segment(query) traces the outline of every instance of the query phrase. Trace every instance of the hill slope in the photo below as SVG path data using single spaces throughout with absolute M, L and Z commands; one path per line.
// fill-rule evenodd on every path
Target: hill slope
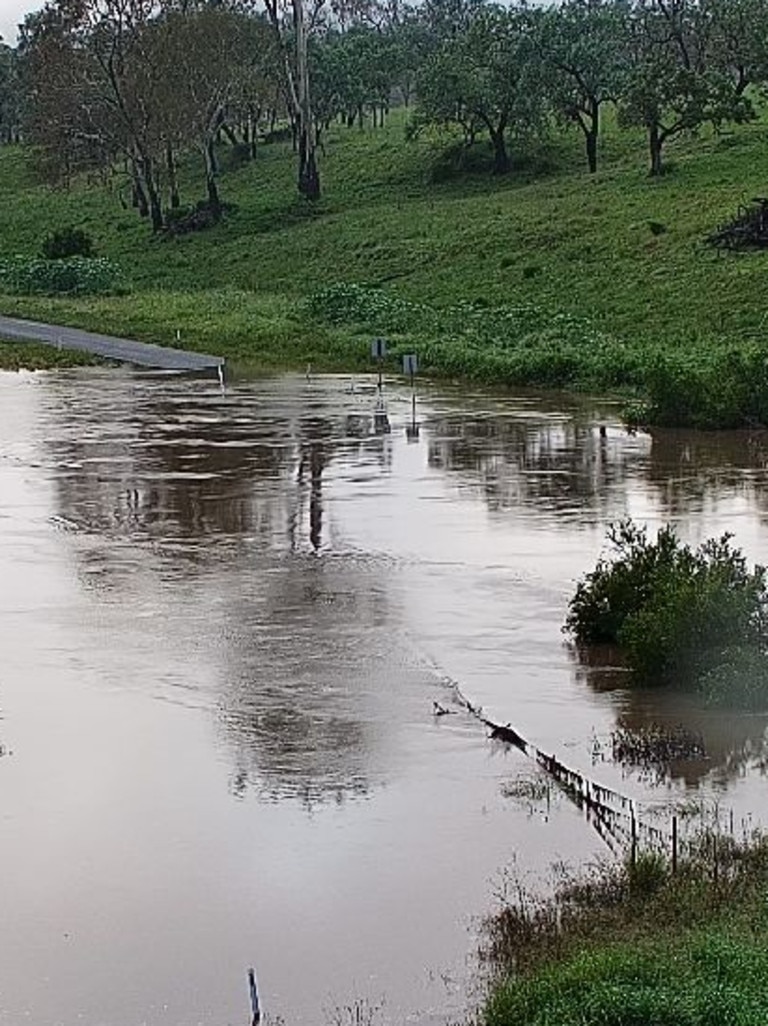
M 18 148 L 0 148 L 0 255 L 35 253 L 48 230 L 72 223 L 91 232 L 101 253 L 120 261 L 133 283 L 132 295 L 88 300 L 0 297 L 2 313 L 37 316 L 168 343 L 180 329 L 184 343 L 260 363 L 347 362 L 373 330 L 393 334 L 409 347 L 447 339 L 482 350 L 483 345 L 557 344 L 567 322 L 566 343 L 609 341 L 620 344 L 619 363 L 629 363 L 602 383 L 646 387 L 639 374 L 638 347 L 664 350 L 761 341 L 766 313 L 761 296 L 768 254 L 720 255 L 702 244 L 705 235 L 735 212 L 737 204 L 765 192 L 766 125 L 759 122 L 728 134 L 683 142 L 674 153 L 674 172 L 657 181 L 646 177 L 642 138 L 609 131 L 604 145 L 603 170 L 591 178 L 583 170 L 578 136 L 558 136 L 505 178 L 453 175 L 443 154 L 446 138 L 404 141 L 404 112 L 396 112 L 384 130 L 332 129 L 322 170 L 325 197 L 313 208 L 295 199 L 292 153 L 286 144 L 263 146 L 256 161 L 222 173 L 222 195 L 235 206 L 223 223 L 203 233 L 172 239 L 156 239 L 132 210 L 121 208 L 117 193 L 94 183 L 56 193 L 36 183 L 28 156 Z M 351 282 L 380 290 L 398 306 L 395 317 L 378 292 L 357 294 L 355 303 L 309 311 L 303 299 L 320 288 Z M 542 384 L 601 383 L 592 366 L 588 374 L 545 375 Z M 473 373 L 473 361 L 441 360 L 433 345 L 431 361 L 438 370 Z M 500 307 L 515 314 L 505 321 L 489 316 L 485 330 L 477 331 L 478 311 Z M 538 381 L 536 369 L 522 376 L 517 369 L 506 379 Z M 190 177 L 184 198 L 192 202 L 200 194 Z M 464 319 L 462 303 L 474 305 L 468 326 Z M 484 375 L 499 377 L 497 359 Z M 603 353 L 605 363 L 615 362 L 616 351 Z

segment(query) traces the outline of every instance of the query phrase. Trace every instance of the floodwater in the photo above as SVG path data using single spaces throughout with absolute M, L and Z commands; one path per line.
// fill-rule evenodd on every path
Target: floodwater
M 768 716 L 712 714 L 679 696 L 624 691 L 620 673 L 580 666 L 560 630 L 575 579 L 593 566 L 610 522 L 629 514 L 654 527 L 669 520 L 693 543 L 729 529 L 751 560 L 768 561 L 768 442 L 763 434 L 631 436 L 621 428 L 616 408 L 594 400 L 490 395 L 431 386 L 418 400 L 419 438 L 407 437 L 411 396 L 400 383 L 387 385 L 392 433 L 374 434 L 371 382 L 289 376 L 232 384 L 224 394 L 212 382 L 132 371 L 100 369 L 44 374 L 0 374 L 0 889 L 0 1025 L 5 1026 L 244 1026 L 249 1020 L 246 969 L 255 965 L 263 1008 L 272 1020 L 293 1024 L 438 1023 L 459 1019 L 478 997 L 474 959 L 479 923 L 515 880 L 541 881 L 559 859 L 578 864 L 607 850 L 588 820 L 555 790 L 539 801 L 541 771 L 519 751 L 489 741 L 485 727 L 455 704 L 451 681 L 475 704 L 566 764 L 658 811 L 680 802 L 716 804 L 739 824 L 756 822 L 765 797 L 763 740 Z M 611 731 L 655 723 L 686 726 L 703 734 L 709 755 L 654 774 L 612 764 Z M 434 717 L 435 700 L 452 714 Z

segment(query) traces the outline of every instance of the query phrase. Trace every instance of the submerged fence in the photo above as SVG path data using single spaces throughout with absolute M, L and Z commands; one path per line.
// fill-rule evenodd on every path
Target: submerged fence
M 681 818 L 676 814 L 671 815 L 668 829 L 664 829 L 648 821 L 650 817 L 642 815 L 637 801 L 591 779 L 582 773 L 567 766 L 553 755 L 545 752 L 527 740 L 510 725 L 497 723 L 485 716 L 481 707 L 474 704 L 466 697 L 457 681 L 441 674 L 441 682 L 451 690 L 457 703 L 490 730 L 490 738 L 518 749 L 537 764 L 575 806 L 584 812 L 587 820 L 614 854 L 628 855 L 633 865 L 640 851 L 649 850 L 665 854 L 670 858 L 673 871 L 677 869 L 679 858 L 693 847 L 694 841 L 681 836 Z M 715 815 L 714 845 L 719 832 L 735 835 L 733 811 L 729 812 L 727 819 L 722 823 L 719 808 Z M 700 844 L 701 822 L 697 831 Z M 742 822 L 742 830 L 746 835 L 746 824 Z

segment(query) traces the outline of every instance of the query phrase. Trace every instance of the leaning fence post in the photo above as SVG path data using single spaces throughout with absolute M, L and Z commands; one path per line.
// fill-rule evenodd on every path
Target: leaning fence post
M 260 1023 L 261 1017 L 257 987 L 256 982 L 255 972 L 253 968 L 249 968 L 248 973 L 249 990 L 252 1016 L 251 1022 L 251 1026 L 256 1026 Z
M 637 852 L 637 823 L 634 802 L 631 803 L 631 847 L 630 856 L 631 866 L 634 868 L 636 864 Z

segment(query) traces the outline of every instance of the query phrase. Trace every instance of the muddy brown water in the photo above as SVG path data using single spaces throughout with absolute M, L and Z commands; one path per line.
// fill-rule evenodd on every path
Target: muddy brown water
M 557 859 L 580 863 L 606 850 L 587 820 L 556 792 L 538 801 L 539 771 L 519 752 L 490 743 L 482 726 L 453 706 L 448 677 L 487 712 L 569 765 L 665 814 L 672 803 L 719 805 L 739 824 L 758 823 L 765 798 L 763 739 L 768 716 L 714 714 L 679 696 L 624 691 L 619 673 L 578 665 L 559 631 L 574 580 L 595 563 L 608 522 L 628 514 L 655 526 L 670 519 L 688 541 L 731 530 L 751 560 L 768 561 L 768 443 L 762 434 L 630 436 L 621 428 L 615 407 L 594 400 L 492 395 L 433 387 L 419 397 L 420 438 L 406 437 L 411 397 L 398 382 L 388 385 L 391 434 L 373 434 L 374 397 L 368 380 L 287 376 L 230 385 L 124 370 L 84 370 L 46 374 L 0 374 L 0 822 L 0 1022 L 5 1026 L 222 1026 L 249 1022 L 246 968 L 256 966 L 264 1010 L 287 1025 L 353 1022 L 356 1012 L 383 1023 L 455 1021 L 478 997 L 474 959 L 479 923 L 514 880 L 541 882 Z M 654 774 L 612 765 L 610 732 L 654 723 L 686 726 L 704 735 L 710 756 Z M 433 718 L 434 700 L 456 712 Z

